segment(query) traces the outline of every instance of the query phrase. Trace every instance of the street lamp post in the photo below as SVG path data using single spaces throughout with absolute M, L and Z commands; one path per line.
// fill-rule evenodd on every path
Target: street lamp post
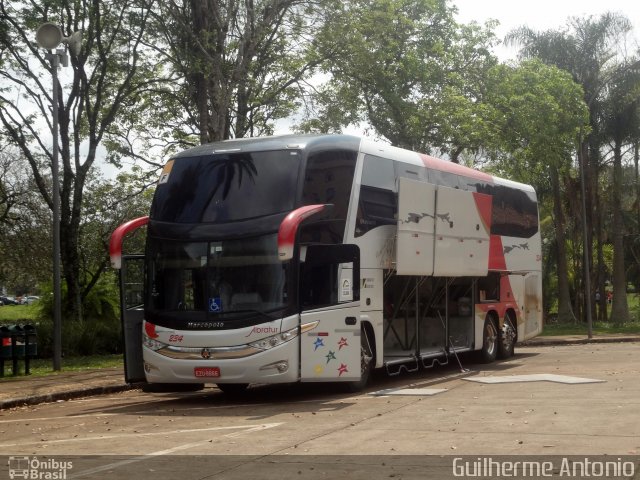
M 78 31 L 70 37 L 63 37 L 61 29 L 57 25 L 50 23 L 46 23 L 37 28 L 36 39 L 39 46 L 48 50 L 45 57 L 50 62 L 52 77 L 52 133 L 53 137 L 52 154 L 52 198 L 53 262 L 53 291 L 54 301 L 53 324 L 53 369 L 57 371 L 61 370 L 62 346 L 61 292 L 60 243 L 60 195 L 59 172 L 59 120 L 58 116 L 59 88 L 58 71 L 61 61 L 64 66 L 68 66 L 68 58 L 64 48 L 56 48 L 62 43 L 69 45 L 70 49 L 77 54 L 80 48 L 81 35 Z
M 51 63 L 53 84 L 52 103 L 53 145 L 52 172 L 53 194 L 53 276 L 54 302 L 54 328 L 53 343 L 54 347 L 53 368 L 56 371 L 61 370 L 62 344 L 61 299 L 60 232 L 60 201 L 58 148 L 58 134 L 59 125 L 58 112 L 58 98 L 59 84 L 57 72 L 60 61 L 60 54 L 58 52 L 46 54 Z
M 591 298 L 590 262 L 589 253 L 589 249 L 587 244 L 588 240 L 587 213 L 586 206 L 585 168 L 585 160 L 583 153 L 583 148 L 584 136 L 582 127 L 581 126 L 579 138 L 580 140 L 578 147 L 580 167 L 581 193 L 582 199 L 583 221 L 583 237 L 584 269 L 585 303 L 585 311 L 587 322 L 587 329 L 588 339 L 592 339 L 593 335 L 592 327 L 593 323 L 592 319 Z

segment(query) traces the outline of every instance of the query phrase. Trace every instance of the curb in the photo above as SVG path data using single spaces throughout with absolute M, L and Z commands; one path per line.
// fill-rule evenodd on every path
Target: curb
M 603 337 L 595 338 L 557 339 L 551 338 L 545 339 L 545 337 L 528 340 L 521 343 L 520 346 L 530 347 L 531 346 L 547 346 L 570 345 L 601 343 L 625 343 L 640 342 L 640 336 L 626 336 L 622 337 Z
M 10 399 L 4 400 L 0 400 L 0 410 L 4 410 L 17 407 L 34 405 L 44 403 L 50 403 L 54 402 L 74 399 L 84 397 L 122 392 L 140 388 L 139 385 L 132 385 L 124 384 L 122 385 L 114 385 L 95 387 L 58 392 L 47 394 L 30 396 L 21 398 Z

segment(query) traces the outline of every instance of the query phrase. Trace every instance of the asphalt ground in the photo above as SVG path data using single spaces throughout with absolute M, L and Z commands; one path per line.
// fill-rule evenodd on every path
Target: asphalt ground
M 150 394 L 135 390 L 6 409 L 0 413 L 0 454 L 16 457 L 73 461 L 75 466 L 67 478 L 209 478 L 288 478 L 294 474 L 313 478 L 452 478 L 452 462 L 457 458 L 483 459 L 506 456 L 510 459 L 547 459 L 559 473 L 563 459 L 570 455 L 617 459 L 619 466 L 630 461 L 636 477 L 640 447 L 640 341 L 577 344 L 558 343 L 520 347 L 512 359 L 487 365 L 474 364 L 471 358 L 463 357 L 463 372 L 453 358 L 448 366 L 390 378 L 378 374 L 370 388 L 360 394 L 346 394 L 337 386 L 303 384 L 253 387 L 243 397 L 229 398 L 212 386 L 195 393 Z M 479 477 L 466 470 L 464 477 Z
M 104 369 L 88 370 L 77 372 L 61 372 L 46 376 L 25 376 L 7 377 L 0 381 L 0 410 L 4 410 L 19 406 L 40 404 L 104 394 L 120 392 L 138 388 L 139 386 L 125 384 L 122 368 L 108 368 Z M 615 343 L 640 342 L 640 335 L 599 335 L 591 339 L 577 335 L 537 337 L 524 343 L 524 347 L 573 345 L 586 344 Z

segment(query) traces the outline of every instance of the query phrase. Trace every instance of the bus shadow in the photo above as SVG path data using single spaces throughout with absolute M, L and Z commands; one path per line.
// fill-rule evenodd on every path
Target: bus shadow
M 345 386 L 338 383 L 303 383 L 260 385 L 252 385 L 245 392 L 235 395 L 225 394 L 213 385 L 207 385 L 202 391 L 194 392 L 139 393 L 146 398 L 141 401 L 124 405 L 113 405 L 90 409 L 82 413 L 103 413 L 145 416 L 168 416 L 209 417 L 213 416 L 230 417 L 245 417 L 249 419 L 261 420 L 283 413 L 282 407 L 286 405 L 286 413 L 293 415 L 341 410 L 357 404 L 359 398 L 381 390 L 400 388 L 411 388 L 441 385 L 458 379 L 477 375 L 483 372 L 504 372 L 520 366 L 519 360 L 538 355 L 538 353 L 518 353 L 506 361 L 498 361 L 488 364 L 477 363 L 476 358 L 468 354 L 459 356 L 460 365 L 453 356 L 446 365 L 440 365 L 411 372 L 404 372 L 394 376 L 387 375 L 384 369 L 376 370 L 367 388 L 357 393 L 347 392 Z

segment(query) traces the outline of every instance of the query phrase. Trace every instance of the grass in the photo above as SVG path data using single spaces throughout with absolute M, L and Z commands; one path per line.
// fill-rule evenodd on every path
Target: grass
M 640 334 L 640 322 L 631 322 L 621 325 L 616 325 L 612 323 L 594 322 L 592 327 L 593 335 L 610 334 Z M 587 335 L 587 327 L 586 323 L 578 323 L 576 324 L 555 324 L 545 325 L 541 334 L 543 336 L 566 335 Z
M 0 324 L 23 323 L 32 323 L 36 321 L 39 311 L 39 305 L 33 304 L 31 305 L 8 305 L 0 306 Z
M 612 322 L 593 322 L 592 329 L 594 335 L 609 334 L 640 334 L 640 295 L 633 293 L 627 293 L 627 300 L 631 321 L 621 325 L 617 325 Z M 551 324 L 545 324 L 541 336 L 567 335 L 587 335 L 587 324 L 581 323 Z M 611 312 L 610 304 L 607 308 L 610 317 Z M 594 318 L 597 312 L 593 312 Z
M 52 359 L 31 359 L 30 364 L 31 376 L 43 376 L 54 375 L 66 372 L 81 371 L 105 368 L 123 367 L 123 358 L 121 354 L 116 355 L 102 355 L 79 357 L 70 357 L 62 359 L 62 368 L 61 372 L 54 372 Z M 5 360 L 5 376 L 0 378 L 0 382 L 9 380 L 14 378 L 24 378 L 24 360 L 18 362 L 20 375 L 13 378 L 12 360 Z

